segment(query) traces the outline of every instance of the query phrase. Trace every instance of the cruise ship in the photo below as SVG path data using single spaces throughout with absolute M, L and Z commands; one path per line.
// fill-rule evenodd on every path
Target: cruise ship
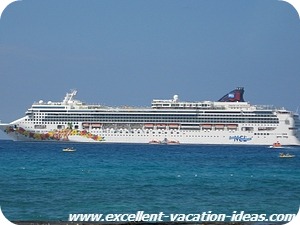
M 65 96 L 62 102 L 42 101 L 35 102 L 27 111 L 24 117 L 9 123 L 1 123 L 0 128 L 15 141 L 54 141 L 77 142 L 110 143 L 134 143 L 157 144 L 180 144 L 247 145 L 264 145 L 268 146 L 277 143 L 286 146 L 300 146 L 300 128 L 299 115 L 283 108 L 279 109 L 269 106 L 262 106 L 252 105 L 244 100 L 244 88 L 239 87 L 220 98 L 218 101 L 205 101 L 193 102 L 181 101 L 176 94 L 172 99 L 162 100 L 156 99 L 152 101 L 151 107 L 111 107 L 103 105 L 87 104 L 75 99 L 77 91 L 73 90 Z

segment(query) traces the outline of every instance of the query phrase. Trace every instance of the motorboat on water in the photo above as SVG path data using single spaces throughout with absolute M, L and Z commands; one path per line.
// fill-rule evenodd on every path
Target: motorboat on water
M 62 151 L 65 152 L 74 152 L 77 150 L 72 147 L 66 147 L 65 149 L 64 147 Z
M 161 144 L 161 141 L 156 140 L 152 140 L 148 143 L 150 144 L 154 144 L 153 145 L 157 144 Z
M 169 140 L 166 138 L 162 141 L 156 140 L 152 140 L 148 143 L 151 144 L 157 144 L 172 145 L 178 145 L 181 143 L 178 141 L 173 140 Z
M 293 158 L 296 156 L 288 153 L 284 154 L 286 153 L 280 153 L 279 156 L 281 158 Z
M 179 141 L 175 141 L 171 140 L 172 141 L 168 141 L 167 144 L 170 145 L 179 145 L 181 143 Z

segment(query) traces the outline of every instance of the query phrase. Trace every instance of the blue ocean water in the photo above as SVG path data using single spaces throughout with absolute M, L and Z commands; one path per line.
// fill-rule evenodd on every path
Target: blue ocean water
M 210 211 L 217 213 L 231 213 L 235 211 L 244 211 L 248 213 L 298 213 L 300 198 L 300 147 L 273 150 L 266 147 L 177 145 L 176 146 L 162 145 L 97 144 L 33 143 L 6 141 L 0 140 L 0 206 L 6 217 L 10 220 L 68 220 L 69 213 L 134 213 L 138 211 L 144 211 L 148 213 L 198 213 Z M 288 152 L 297 156 L 295 158 L 283 159 L 278 157 L 279 152 Z M 77 152 L 62 152 L 62 147 L 71 146 L 76 148 Z

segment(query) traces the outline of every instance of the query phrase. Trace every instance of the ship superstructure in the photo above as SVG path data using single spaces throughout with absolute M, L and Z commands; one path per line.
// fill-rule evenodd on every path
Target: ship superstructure
M 290 111 L 267 106 L 256 106 L 244 101 L 244 88 L 237 88 L 217 101 L 210 101 L 190 102 L 180 101 L 178 96 L 174 95 L 173 99 L 165 100 L 153 100 L 150 108 L 134 107 L 110 107 L 102 105 L 95 105 L 87 104 L 75 99 L 77 91 L 73 91 L 67 94 L 62 102 L 41 101 L 34 103 L 27 111 L 24 117 L 8 124 L 0 124 L 0 128 L 15 140 L 30 141 L 57 141 L 125 143 L 178 144 L 225 144 L 260 145 L 270 145 L 278 141 L 283 145 L 300 145 L 299 137 L 300 128 L 299 115 Z

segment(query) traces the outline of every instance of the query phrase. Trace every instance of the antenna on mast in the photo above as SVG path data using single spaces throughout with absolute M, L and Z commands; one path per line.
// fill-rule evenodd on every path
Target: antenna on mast
M 77 92 L 77 90 L 73 89 L 75 90 L 71 90 L 71 92 L 66 94 L 66 95 L 63 101 L 63 104 L 68 104 L 72 101 L 74 96 L 76 96 Z

